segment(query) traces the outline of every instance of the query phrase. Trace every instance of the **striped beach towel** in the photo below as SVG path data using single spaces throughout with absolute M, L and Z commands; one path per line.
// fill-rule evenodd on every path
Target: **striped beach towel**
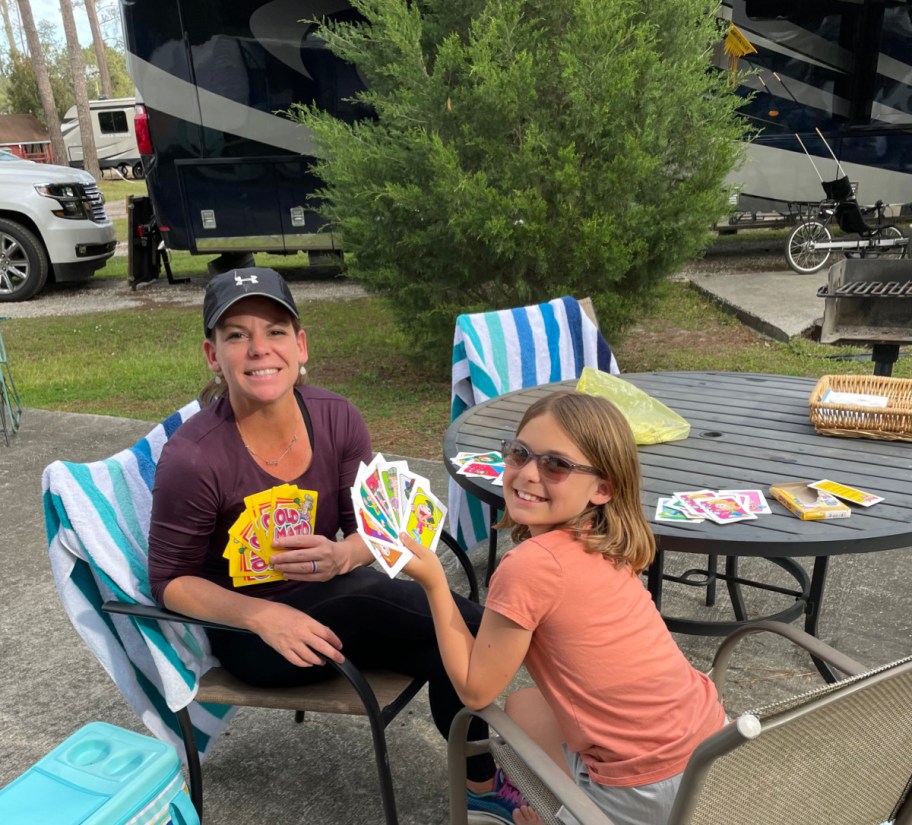
M 617 375 L 620 371 L 611 349 L 592 320 L 583 311 L 578 301 L 571 297 L 562 297 L 543 304 L 492 312 L 460 315 L 457 319 L 454 340 L 452 375 L 451 422 L 469 407 L 508 392 L 556 381 L 578 378 L 586 365 Z M 451 479 L 449 483 L 448 500 L 451 532 L 465 549 L 485 539 L 489 531 L 489 508 L 467 494 Z
M 109 599 L 153 605 L 147 573 L 148 537 L 155 468 L 163 446 L 174 431 L 200 408 L 196 400 L 169 417 L 135 445 L 106 459 L 86 464 L 57 461 L 45 468 L 42 478 L 44 511 L 52 571 L 61 600 L 72 624 L 147 728 L 158 738 L 174 745 L 186 763 L 186 755 L 173 711 L 188 706 L 201 759 L 236 710 L 229 706 L 193 702 L 200 676 L 215 665 L 204 630 L 199 626 L 149 620 L 103 613 L 101 604 Z

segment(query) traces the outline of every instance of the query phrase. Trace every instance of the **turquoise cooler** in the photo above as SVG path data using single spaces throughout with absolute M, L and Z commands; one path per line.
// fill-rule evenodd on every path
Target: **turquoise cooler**
M 199 825 L 199 819 L 187 793 L 177 753 L 173 746 L 134 732 L 102 722 L 92 722 L 77 731 L 23 774 L 0 790 L 0 821 L 5 825 L 150 825 Z

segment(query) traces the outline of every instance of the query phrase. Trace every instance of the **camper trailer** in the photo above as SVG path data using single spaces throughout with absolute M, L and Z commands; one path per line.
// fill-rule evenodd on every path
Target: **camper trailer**
M 309 132 L 283 115 L 293 102 L 313 102 L 348 122 L 367 113 L 350 99 L 363 85 L 356 68 L 331 55 L 310 19 L 352 19 L 354 12 L 344 0 L 121 0 L 129 70 L 137 90 L 136 130 L 151 202 L 145 238 L 161 236 L 167 248 L 220 256 L 227 262 L 256 251 L 289 254 L 307 251 L 313 260 L 342 255 L 340 240 L 313 206 L 312 195 L 321 185 L 310 170 L 315 149 Z M 906 204 L 912 199 L 912 18 L 909 0 L 723 0 L 722 25 L 735 24 L 755 50 L 743 56 L 745 115 L 758 131 L 746 150 L 747 159 L 728 181 L 740 189 L 740 210 L 773 209 L 788 214 L 794 203 L 820 201 L 820 182 L 794 134 L 798 133 L 827 175 L 834 162 L 815 132 L 818 128 L 855 184 L 861 201 Z M 720 52 L 719 69 L 729 72 L 728 57 Z
M 117 169 L 125 178 L 131 174 L 136 178 L 143 178 L 143 170 L 134 129 L 135 98 L 89 100 L 91 123 L 100 169 Z M 72 106 L 65 114 L 61 127 L 69 165 L 81 169 L 84 164 L 83 151 L 76 106 Z
M 136 0 L 122 3 L 128 67 L 137 89 L 137 131 L 155 223 L 167 248 L 219 256 L 219 269 L 255 252 L 290 254 L 308 252 L 312 262 L 340 261 L 340 242 L 309 200 L 320 183 L 310 170 L 315 148 L 309 132 L 282 114 L 295 102 L 313 102 L 346 121 L 364 114 L 361 107 L 347 99 L 364 87 L 355 68 L 332 55 L 307 19 L 325 17 L 350 18 L 354 13 L 344 0 Z
M 740 191 L 738 209 L 747 212 L 771 210 L 794 216 L 801 204 L 821 201 L 821 180 L 840 177 L 839 167 L 850 177 L 860 203 L 873 204 L 877 199 L 891 205 L 894 218 L 912 202 L 912 4 L 907 0 L 876 0 L 866 3 L 844 0 L 724 0 L 720 15 L 743 36 L 737 58 L 744 96 L 754 95 L 741 109 L 757 132 L 747 148 L 745 163 L 728 178 Z M 720 53 L 720 70 L 731 71 L 730 57 Z

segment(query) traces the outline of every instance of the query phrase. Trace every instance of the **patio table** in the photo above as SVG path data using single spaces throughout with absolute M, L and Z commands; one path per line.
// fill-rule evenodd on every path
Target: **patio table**
M 655 372 L 620 376 L 681 414 L 692 425 L 688 439 L 637 448 L 643 472 L 643 511 L 657 539 L 658 554 L 647 572 L 647 586 L 661 611 L 663 579 L 708 585 L 707 604 L 712 604 L 714 579 L 726 580 L 736 620 L 715 621 L 663 616 L 671 630 L 702 635 L 723 635 L 748 620 L 739 586 L 744 585 L 783 593 L 796 599 L 785 610 L 768 617 L 790 622 L 804 613 L 805 630 L 816 635 L 830 557 L 845 553 L 860 553 L 912 546 L 912 443 L 826 436 L 816 432 L 809 420 L 808 399 L 816 382 L 812 379 L 776 375 L 716 372 Z M 523 413 L 533 401 L 560 388 L 574 388 L 574 380 L 520 390 L 469 408 L 449 426 L 443 443 L 447 469 L 462 487 L 492 507 L 503 509 L 502 489 L 481 478 L 458 475 L 448 459 L 460 451 L 481 452 L 500 449 L 500 441 L 514 436 Z M 702 489 L 762 489 L 773 513 L 730 525 L 654 522 L 657 499 L 675 492 Z M 851 518 L 822 521 L 802 521 L 768 495 L 771 483 L 820 480 L 828 478 L 883 496 L 885 500 L 867 509 L 853 506 Z M 796 580 L 797 591 L 739 577 L 737 568 L 740 557 L 760 557 L 780 566 Z M 671 551 L 711 556 L 708 570 L 692 570 L 680 577 L 664 574 L 665 554 Z M 814 557 L 811 576 L 794 557 Z M 718 555 L 727 558 L 724 574 L 714 567 Z

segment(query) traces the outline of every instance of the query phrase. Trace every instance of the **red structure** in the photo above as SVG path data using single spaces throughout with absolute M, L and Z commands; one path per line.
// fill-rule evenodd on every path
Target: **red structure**
M 53 156 L 47 131 L 33 115 L 27 114 L 14 114 L 12 115 L 0 115 L 0 148 L 7 149 L 21 158 L 46 163 L 53 163 Z

